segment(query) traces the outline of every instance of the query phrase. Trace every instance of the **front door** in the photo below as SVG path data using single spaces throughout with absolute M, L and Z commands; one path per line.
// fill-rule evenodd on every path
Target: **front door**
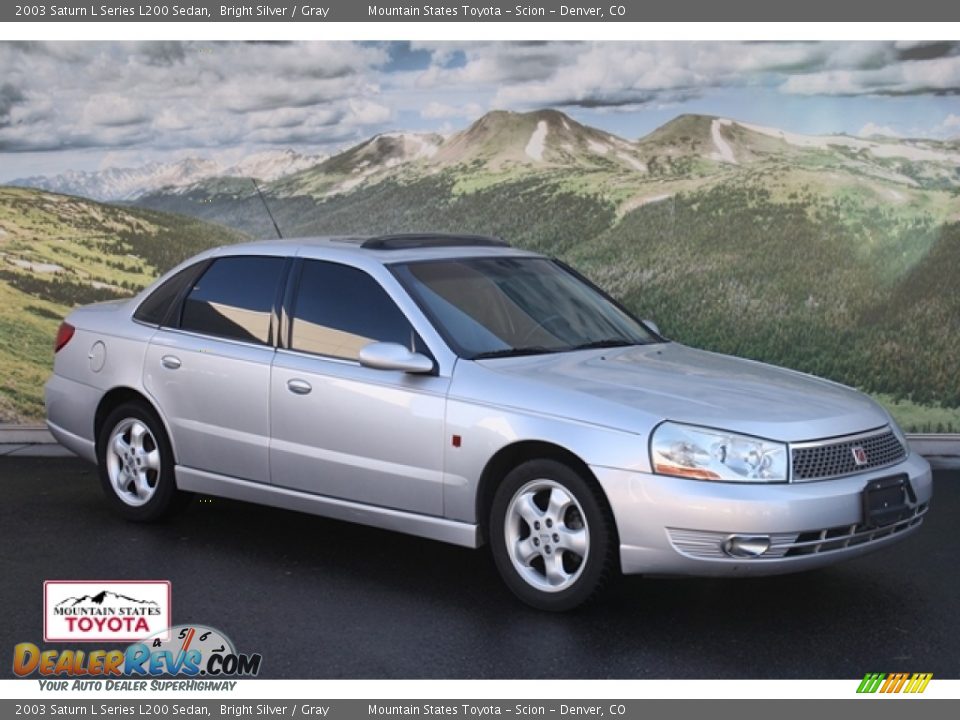
M 443 513 L 443 460 L 444 414 L 449 378 L 367 368 L 357 361 L 360 348 L 373 341 L 397 342 L 425 353 L 424 346 L 404 315 L 377 280 L 359 268 L 318 260 L 303 260 L 293 307 L 289 348 L 276 351 L 271 381 L 271 434 L 270 461 L 272 482 L 276 485 L 345 500 L 439 516 Z

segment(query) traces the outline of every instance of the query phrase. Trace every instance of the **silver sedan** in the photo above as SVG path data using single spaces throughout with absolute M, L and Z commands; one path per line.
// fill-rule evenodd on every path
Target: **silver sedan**
M 592 599 L 616 572 L 732 576 L 782 573 L 817 567 L 886 547 L 920 526 L 932 495 L 931 469 L 910 448 L 890 414 L 858 391 L 801 373 L 703 351 L 668 341 L 570 268 L 554 260 L 481 237 L 431 234 L 289 240 L 217 248 L 183 263 L 133 299 L 78 308 L 57 332 L 54 373 L 45 387 L 49 429 L 62 444 L 98 465 L 107 501 L 124 517 L 145 522 L 166 516 L 195 493 L 227 497 L 376 526 L 471 547 L 489 544 L 503 580 L 523 601 L 540 608 L 563 611 Z

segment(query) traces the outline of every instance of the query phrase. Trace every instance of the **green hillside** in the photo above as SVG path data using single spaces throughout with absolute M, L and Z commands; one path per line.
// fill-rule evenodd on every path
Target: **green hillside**
M 207 247 L 236 241 L 243 236 L 238 232 L 190 218 L 143 209 L 112 206 L 79 198 L 17 188 L 0 188 L 0 369 L 0 423 L 41 421 L 43 414 L 42 387 L 52 367 L 52 344 L 58 324 L 74 305 L 131 296 L 175 263 Z

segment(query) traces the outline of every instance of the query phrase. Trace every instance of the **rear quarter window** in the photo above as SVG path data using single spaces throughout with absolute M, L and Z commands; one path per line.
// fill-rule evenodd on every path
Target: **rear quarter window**
M 152 325 L 164 325 L 170 322 L 174 310 L 173 306 L 186 288 L 192 284 L 207 265 L 206 261 L 194 264 L 176 273 L 151 292 L 139 305 L 133 316 L 135 320 Z

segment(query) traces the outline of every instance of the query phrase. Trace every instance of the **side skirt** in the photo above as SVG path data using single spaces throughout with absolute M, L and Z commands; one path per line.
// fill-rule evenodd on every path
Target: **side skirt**
M 477 525 L 387 508 L 368 505 L 220 475 L 178 465 L 175 470 L 178 489 L 302 512 L 419 536 L 465 547 L 476 548 L 480 546 L 480 533 Z

